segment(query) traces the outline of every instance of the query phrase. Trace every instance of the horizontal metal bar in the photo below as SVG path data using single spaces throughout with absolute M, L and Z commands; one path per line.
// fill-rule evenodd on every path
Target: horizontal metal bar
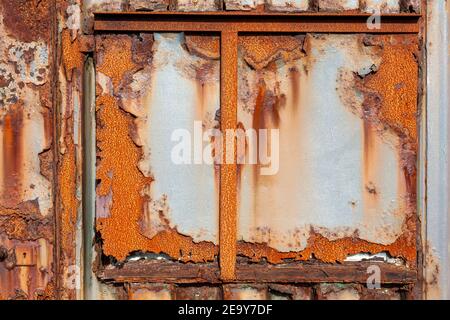
M 417 282 L 417 270 L 379 262 L 350 262 L 341 264 L 297 263 L 278 265 L 263 265 L 253 264 L 236 266 L 236 279 L 232 281 L 226 281 L 226 283 L 352 283 L 366 283 L 369 276 L 367 272 L 369 266 L 376 265 L 380 267 L 382 284 L 412 284 Z M 218 284 L 225 283 L 220 278 L 220 270 L 218 264 L 187 264 L 172 262 L 138 261 L 126 263 L 122 268 L 105 269 L 98 272 L 97 276 L 103 281 L 119 283 L 131 282 L 136 283 L 150 282 L 184 284 L 193 283 Z
M 364 13 L 345 13 L 341 14 L 331 13 L 306 13 L 294 14 L 272 13 L 230 12 L 201 12 L 197 13 L 175 12 L 96 12 L 95 17 L 94 29 L 98 32 L 138 32 L 142 31 L 155 32 L 213 32 L 232 31 L 246 33 L 252 32 L 277 33 L 304 33 L 308 32 L 323 33 L 419 33 L 419 14 L 387 14 L 381 15 L 379 29 L 370 29 L 371 24 L 366 23 L 371 15 Z

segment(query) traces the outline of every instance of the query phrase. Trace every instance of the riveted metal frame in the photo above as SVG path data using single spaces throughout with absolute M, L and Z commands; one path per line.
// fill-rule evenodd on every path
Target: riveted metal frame
M 370 29 L 367 22 L 371 15 L 351 13 L 310 13 L 292 14 L 235 12 L 179 13 L 167 12 L 131 12 L 115 13 L 101 12 L 95 14 L 95 33 L 158 32 L 218 32 L 221 36 L 221 130 L 235 129 L 237 124 L 237 65 L 238 37 L 240 33 L 357 33 L 380 34 L 419 34 L 421 14 L 390 14 L 382 15 L 380 29 Z M 326 271 L 300 265 L 279 266 L 262 270 L 252 267 L 250 270 L 236 264 L 237 252 L 237 164 L 223 164 L 220 169 L 219 268 L 213 265 L 195 266 L 189 265 L 183 266 L 184 270 L 179 277 L 174 278 L 173 274 L 180 274 L 180 267 L 173 267 L 179 271 L 175 272 L 168 266 L 145 264 L 130 264 L 127 270 L 104 270 L 99 273 L 100 279 L 120 281 L 150 281 L 154 278 L 161 282 L 187 282 L 199 281 L 214 283 L 220 281 L 270 281 L 292 279 L 302 282 L 314 281 L 345 282 L 352 270 L 365 276 L 366 268 L 363 264 L 346 264 L 338 266 L 329 266 Z M 383 283 L 411 283 L 417 278 L 416 270 L 409 271 L 405 268 L 384 265 Z M 172 270 L 168 275 L 164 268 Z M 225 147 L 236 148 L 229 145 Z

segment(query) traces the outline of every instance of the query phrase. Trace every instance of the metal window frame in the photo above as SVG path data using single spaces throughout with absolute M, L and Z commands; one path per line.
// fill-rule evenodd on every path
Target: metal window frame
M 370 29 L 367 21 L 373 15 L 364 13 L 302 13 L 296 14 L 274 13 L 228 12 L 95 12 L 94 29 L 95 33 L 164 32 L 185 32 L 220 33 L 221 45 L 221 130 L 235 129 L 237 125 L 237 99 L 238 89 L 237 84 L 238 38 L 241 33 L 342 33 L 389 34 L 419 34 L 422 14 L 384 14 L 380 16 L 381 22 L 379 29 Z M 178 283 L 197 283 L 206 282 L 213 283 L 234 281 L 245 282 L 356 282 L 365 283 L 368 263 L 346 263 L 342 265 L 322 265 L 301 263 L 273 266 L 237 266 L 237 164 L 222 164 L 220 170 L 219 253 L 219 266 L 212 264 L 175 266 L 171 264 L 158 264 L 143 262 L 129 263 L 121 270 L 101 270 L 98 275 L 100 279 L 107 281 L 126 282 L 158 281 Z M 383 283 L 411 284 L 417 281 L 417 270 L 380 263 Z

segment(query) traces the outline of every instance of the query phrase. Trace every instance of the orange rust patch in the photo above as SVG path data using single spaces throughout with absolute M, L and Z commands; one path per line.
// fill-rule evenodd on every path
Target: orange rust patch
M 271 62 L 277 59 L 282 59 L 285 61 L 301 58 L 304 54 L 302 50 L 303 46 L 303 40 L 297 37 L 289 36 L 239 36 L 239 46 L 243 51 L 245 61 L 251 66 L 256 69 L 261 69 L 267 66 Z
M 62 163 L 59 172 L 59 182 L 60 186 L 62 211 L 61 216 L 62 222 L 61 226 L 62 240 L 62 247 L 66 253 L 72 252 L 73 248 L 74 234 L 73 234 L 77 220 L 77 213 L 78 201 L 76 197 L 76 173 L 75 146 L 70 136 L 65 139 L 66 147 L 66 151 L 62 158 Z
M 71 39 L 71 33 L 68 29 L 64 29 L 62 33 L 62 54 L 63 64 L 65 69 L 67 81 L 72 79 L 72 73 L 74 69 L 82 70 L 83 62 L 83 55 L 80 51 L 80 45 L 78 37 L 73 42 Z
M 26 42 L 30 42 L 40 40 L 47 40 L 50 38 L 51 30 L 50 26 L 51 22 L 50 16 L 51 10 L 51 1 L 33 0 L 4 0 L 0 3 L 3 8 L 2 16 L 4 24 L 9 31 L 11 36 L 19 40 Z
M 264 244 L 255 244 L 240 242 L 238 245 L 238 254 L 249 258 L 255 262 L 259 262 L 262 258 L 266 258 L 268 262 L 278 264 L 287 259 L 292 259 L 298 261 L 307 261 L 314 258 L 323 262 L 328 263 L 343 262 L 349 256 L 360 253 L 365 253 L 374 254 L 382 252 L 388 252 L 391 256 L 404 258 L 410 265 L 414 265 L 416 260 L 415 240 L 408 236 L 406 233 L 398 238 L 397 241 L 390 245 L 384 245 L 371 243 L 367 241 L 356 238 L 348 237 L 336 240 L 330 240 L 316 232 L 313 232 L 308 240 L 307 248 L 299 252 L 280 252 Z
M 99 53 L 99 64 L 97 70 L 102 73 L 111 78 L 115 89 L 117 89 L 123 78 L 125 73 L 130 72 L 138 67 L 133 61 L 132 56 L 132 39 L 128 36 L 115 36 L 113 37 L 98 38 L 100 43 L 100 50 L 98 47 L 97 49 Z
M 382 100 L 379 118 L 382 122 L 387 124 L 392 128 L 397 131 L 404 134 L 414 141 L 417 141 L 417 108 L 418 86 L 418 64 L 413 55 L 418 51 L 417 43 L 413 40 L 409 43 L 400 43 L 399 37 L 382 37 L 377 41 L 382 41 L 383 48 L 382 53 L 382 62 L 378 71 L 374 74 L 367 77 L 365 81 L 365 86 L 370 89 L 378 92 Z
M 189 51 L 193 54 L 195 54 L 204 58 L 215 59 L 220 59 L 220 39 L 218 36 L 202 35 L 186 35 L 185 39 L 185 43 Z
M 29 201 L 21 203 L 16 208 L 7 208 L 0 205 L 0 233 L 5 235 L 10 239 L 14 239 L 24 241 L 33 241 L 41 238 L 45 238 L 51 242 L 53 238 L 53 217 L 50 216 L 46 217 L 42 217 L 39 208 L 38 202 L 36 201 Z
M 218 251 L 214 244 L 207 242 L 194 243 L 190 237 L 181 235 L 173 229 L 167 229 L 150 239 L 141 234 L 139 222 L 148 199 L 141 195 L 142 191 L 149 186 L 151 179 L 144 176 L 138 168 L 137 164 L 142 157 L 142 150 L 134 144 L 130 135 L 130 129 L 132 125 L 132 119 L 120 109 L 115 98 L 104 94 L 97 99 L 97 110 L 100 123 L 97 135 L 100 161 L 97 170 L 97 177 L 102 181 L 97 188 L 97 194 L 105 197 L 112 189 L 113 199 L 109 218 L 97 218 L 97 228 L 101 233 L 103 240 L 103 251 L 105 255 L 112 256 L 122 261 L 133 251 L 164 253 L 182 261 L 202 262 L 213 261 Z

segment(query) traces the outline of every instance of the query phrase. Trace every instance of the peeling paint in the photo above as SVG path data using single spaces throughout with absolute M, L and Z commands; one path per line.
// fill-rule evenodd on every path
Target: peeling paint
M 265 257 L 270 262 L 279 263 L 286 259 L 307 260 L 313 258 L 326 262 L 343 261 L 349 255 L 363 252 L 375 254 L 384 251 L 390 252 L 392 256 L 405 258 L 413 266 L 416 258 L 415 239 L 415 153 L 417 78 L 417 63 L 413 58 L 414 47 L 398 42 L 407 38 L 396 39 L 392 49 L 387 41 L 383 48 L 364 45 L 360 36 L 307 36 L 304 56 L 288 62 L 279 61 L 274 68 L 267 67 L 261 70 L 252 70 L 241 63 L 239 113 L 238 118 L 244 128 L 280 128 L 280 172 L 274 176 L 260 176 L 258 170 L 243 166 L 240 172 L 240 189 L 239 254 L 249 257 L 254 261 Z M 354 76 L 375 65 L 377 70 L 366 76 L 362 86 Z M 380 97 L 378 104 L 371 105 L 361 86 Z M 398 92 L 407 97 L 401 100 L 394 95 Z M 371 125 L 375 118 L 384 125 Z M 331 167 L 328 159 L 334 159 Z M 390 79 L 398 79 L 394 84 Z

